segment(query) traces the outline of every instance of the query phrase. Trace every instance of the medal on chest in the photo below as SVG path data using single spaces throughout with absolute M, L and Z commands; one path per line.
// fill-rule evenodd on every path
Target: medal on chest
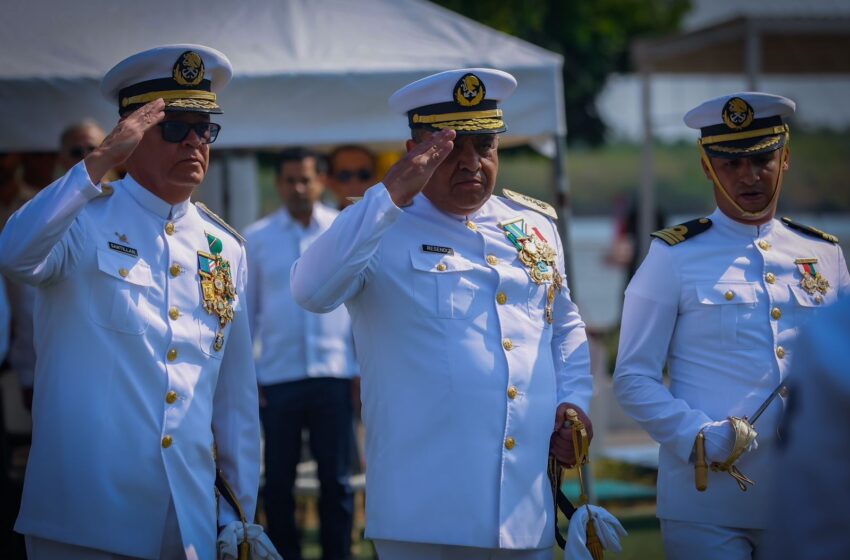
M 236 290 L 233 282 L 230 263 L 221 256 L 222 246 L 222 241 L 211 234 L 206 233 L 210 252 L 198 251 L 198 268 L 204 308 L 208 313 L 218 317 L 218 330 L 215 338 L 214 347 L 217 352 L 223 347 L 224 339 L 224 329 L 229 322 L 233 320 L 234 314 L 233 303 L 236 296 Z
M 538 285 L 548 284 L 546 310 L 546 319 L 549 324 L 553 323 L 552 308 L 556 294 L 561 291 L 563 280 L 557 268 L 557 253 L 537 228 L 532 226 L 530 233 L 523 218 L 519 217 L 499 224 L 508 239 L 517 250 L 519 260 L 528 270 L 530 278 Z
M 795 259 L 795 263 L 801 272 L 802 278 L 799 285 L 810 295 L 819 292 L 822 294 L 826 294 L 830 285 L 827 279 L 822 276 L 816 269 L 815 266 L 818 262 L 818 258 L 801 258 Z

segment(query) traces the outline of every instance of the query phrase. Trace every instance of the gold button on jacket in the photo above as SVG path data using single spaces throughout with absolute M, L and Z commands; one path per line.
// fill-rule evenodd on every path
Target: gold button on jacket
M 505 440 L 505 448 L 509 450 L 513 449 L 515 447 L 516 441 L 513 437 L 507 437 Z
M 766 251 L 768 250 L 770 246 L 768 242 L 764 240 L 759 240 L 758 245 L 762 250 Z
M 172 277 L 176 277 L 180 275 L 182 270 L 181 266 L 179 264 L 175 263 L 176 264 L 172 264 L 169 270 Z
M 733 299 L 735 294 L 734 293 L 734 292 L 730 290 L 726 292 L 724 296 L 726 300 L 731 300 Z
M 445 264 L 443 263 L 439 263 L 436 268 L 437 268 L 438 271 L 445 271 L 447 268 Z
M 119 275 L 124 278 L 125 278 L 128 276 L 129 272 L 127 269 L 122 267 L 122 268 L 119 269 Z
M 514 386 L 510 386 L 507 392 L 508 397 L 512 400 L 516 397 L 518 393 L 518 389 Z
M 488 263 L 492 266 L 494 266 L 498 264 L 498 258 L 491 254 L 492 255 L 488 255 L 486 259 Z
M 776 350 L 776 356 L 781 359 L 784 358 L 785 355 L 785 351 L 783 347 L 782 346 L 778 346 Z
M 167 355 L 167 359 L 170 361 L 174 361 L 177 357 L 177 351 L 174 347 L 168 351 Z
M 505 338 L 503 341 L 503 346 L 506 350 L 510 351 L 513 347 L 513 343 L 512 342 L 509 338 Z
M 179 318 L 180 314 L 179 309 L 176 307 L 171 307 L 169 311 L 169 316 L 172 320 L 176 320 Z
M 505 304 L 507 301 L 507 297 L 505 293 L 503 292 L 499 292 L 496 297 L 497 302 L 501 305 Z
M 163 448 L 169 448 L 172 444 L 173 441 L 171 436 L 167 435 L 162 438 L 162 440 L 161 444 Z
M 172 390 L 167 393 L 165 399 L 168 404 L 172 404 L 176 401 L 178 397 L 176 392 Z
M 175 227 L 173 223 L 172 222 L 168 222 L 165 227 L 165 232 L 169 235 L 173 235 L 175 231 Z
M 771 312 L 771 317 L 775 320 L 777 320 L 781 318 L 782 314 L 781 310 L 777 307 L 774 307 Z
M 774 284 L 776 280 L 776 276 L 772 273 L 770 273 L 770 272 L 766 274 L 765 279 L 768 284 Z

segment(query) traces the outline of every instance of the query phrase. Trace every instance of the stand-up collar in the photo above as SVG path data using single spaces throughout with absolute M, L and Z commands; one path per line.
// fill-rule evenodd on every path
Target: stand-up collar
M 121 188 L 125 190 L 143 207 L 149 211 L 162 218 L 176 220 L 185 215 L 190 204 L 189 200 L 184 201 L 175 205 L 171 205 L 141 185 L 128 173 L 121 182 Z
M 751 238 L 763 237 L 772 231 L 775 221 L 777 220 L 773 219 L 763 224 L 757 226 L 745 224 L 732 219 L 720 210 L 720 208 L 716 208 L 714 212 L 709 217 L 712 221 L 713 226 L 720 231 L 730 234 L 740 236 Z

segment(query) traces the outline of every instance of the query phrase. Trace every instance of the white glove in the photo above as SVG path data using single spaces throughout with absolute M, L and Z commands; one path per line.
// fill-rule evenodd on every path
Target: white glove
M 714 422 L 707 424 L 703 427 L 703 432 L 705 439 L 706 459 L 709 464 L 713 462 L 723 463 L 731 454 L 733 450 L 735 441 L 735 433 L 730 420 L 726 420 Z M 759 447 L 756 439 L 750 445 L 747 450 L 748 453 L 755 450 Z
M 223 528 L 219 534 L 217 540 L 218 560 L 238 560 L 238 545 L 241 541 L 244 534 L 243 524 L 239 521 L 234 521 Z M 262 526 L 255 524 L 247 524 L 247 531 L 250 544 L 252 560 L 283 560 L 265 533 Z
M 628 534 L 618 520 L 605 509 L 594 505 L 578 507 L 570 520 L 564 553 L 564 560 L 593 560 L 586 544 L 586 532 L 588 511 L 587 507 L 591 510 L 597 535 L 604 549 L 616 552 L 621 552 L 620 539 Z

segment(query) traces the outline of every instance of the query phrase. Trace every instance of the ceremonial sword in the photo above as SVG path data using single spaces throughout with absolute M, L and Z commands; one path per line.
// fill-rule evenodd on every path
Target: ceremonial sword
M 753 414 L 752 416 L 744 418 L 751 426 L 755 424 L 756 420 L 761 416 L 778 395 L 782 395 L 784 398 L 788 393 L 788 389 L 784 381 L 776 387 L 766 399 Z

